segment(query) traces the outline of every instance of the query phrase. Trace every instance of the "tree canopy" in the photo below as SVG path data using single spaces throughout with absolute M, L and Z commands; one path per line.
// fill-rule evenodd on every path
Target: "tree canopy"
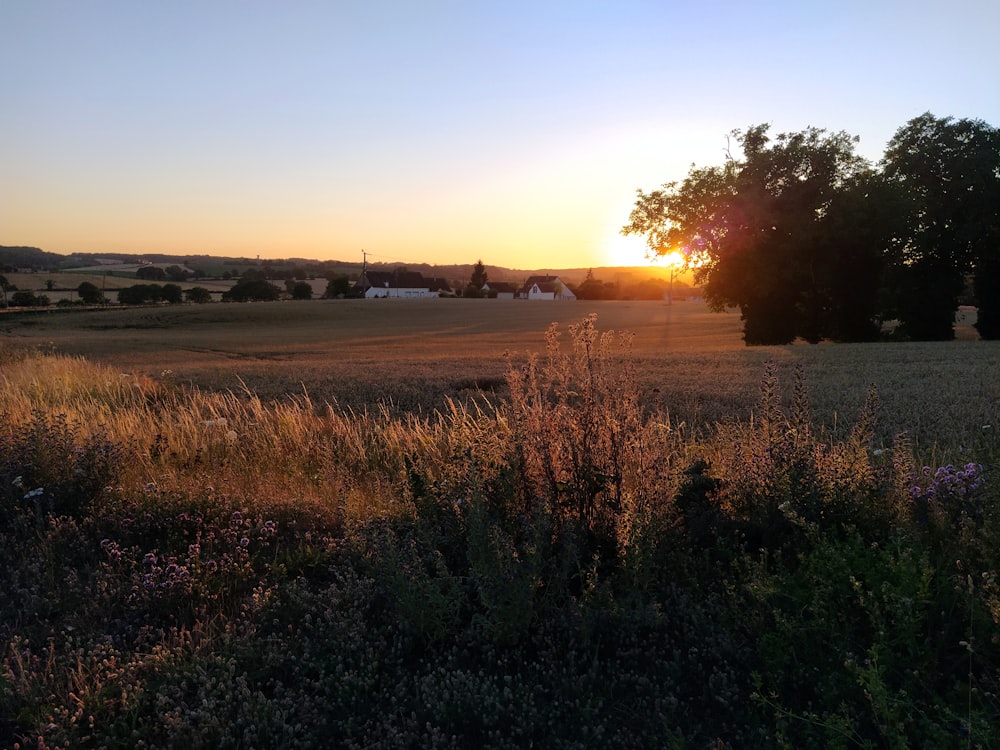
M 878 337 L 882 320 L 897 317 L 906 336 L 921 339 L 951 338 L 953 317 L 966 273 L 976 270 L 978 303 L 985 314 L 980 334 L 989 338 L 1000 285 L 998 227 L 1000 164 L 997 130 L 979 121 L 939 119 L 925 113 L 897 131 L 880 166 L 873 165 L 856 153 L 857 136 L 815 128 L 770 137 L 768 124 L 731 133 L 741 152 L 718 166 L 692 167 L 685 179 L 647 193 L 641 190 L 623 233 L 645 235 L 650 250 L 661 255 L 679 252 L 691 262 L 708 304 L 714 309 L 740 308 L 746 344 L 785 344 L 799 337 L 813 343 L 825 339 L 863 342 Z

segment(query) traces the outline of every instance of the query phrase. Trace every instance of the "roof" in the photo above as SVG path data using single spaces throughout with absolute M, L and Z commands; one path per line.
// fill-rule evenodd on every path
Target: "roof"
M 551 286 L 545 290 L 541 285 L 546 284 L 552 285 L 556 282 L 562 283 L 558 276 L 548 275 L 536 275 L 528 278 L 520 289 L 520 294 L 527 295 L 534 285 L 539 284 L 539 290 L 553 292 L 555 287 Z
M 421 273 L 410 271 L 376 271 L 366 270 L 359 278 L 357 286 L 366 289 L 374 287 L 398 289 L 403 288 L 412 288 L 431 289 L 430 279 L 425 279 Z
M 491 291 L 499 293 L 512 293 L 516 292 L 518 288 L 517 285 L 509 282 L 495 281 L 488 281 L 485 286 L 487 288 Z

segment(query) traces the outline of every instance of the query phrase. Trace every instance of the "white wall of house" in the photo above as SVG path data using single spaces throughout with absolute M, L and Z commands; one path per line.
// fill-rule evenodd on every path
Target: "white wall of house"
M 554 300 L 555 296 L 553 292 L 543 292 L 536 283 L 528 290 L 528 300 Z
M 371 287 L 365 291 L 365 299 L 380 298 L 407 298 L 411 299 L 420 298 L 435 298 L 439 296 L 439 292 L 433 292 L 427 288 L 393 288 Z

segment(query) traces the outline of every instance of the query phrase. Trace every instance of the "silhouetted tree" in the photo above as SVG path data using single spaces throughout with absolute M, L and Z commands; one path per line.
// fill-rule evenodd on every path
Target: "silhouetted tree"
M 483 290 L 483 286 L 487 285 L 488 277 L 484 264 L 479 259 L 473 268 L 470 280 L 463 292 L 463 296 L 469 298 L 481 298 L 486 294 Z
M 189 289 L 185 292 L 185 296 L 188 302 L 200 304 L 211 302 L 211 294 L 209 290 L 203 287 L 198 286 Z
M 281 294 L 280 288 L 263 279 L 242 280 L 222 295 L 223 301 L 245 302 L 250 301 L 267 301 L 279 299 Z
M 117 295 L 120 304 L 133 305 L 139 305 L 161 301 L 163 298 L 163 286 L 156 284 L 137 284 L 118 290 Z
M 323 296 L 328 299 L 347 297 L 351 294 L 351 287 L 349 278 L 345 275 L 338 275 L 329 278 L 327 286 Z
M 926 112 L 899 129 L 889 143 L 884 160 L 885 177 L 900 186 L 907 197 L 904 228 L 897 237 L 898 253 L 890 270 L 891 301 L 905 335 L 918 340 L 947 340 L 954 337 L 953 323 L 966 272 L 976 272 L 976 293 L 985 335 L 995 337 L 994 320 L 1000 316 L 1000 298 L 994 293 L 1000 282 L 997 257 L 1000 238 L 1000 133 L 980 120 L 937 118 Z
M 160 293 L 160 298 L 165 301 L 171 304 L 180 304 L 183 300 L 183 290 L 178 284 L 169 283 L 162 286 Z
M 105 300 L 104 295 L 101 290 L 94 283 L 84 281 L 78 285 L 77 292 L 81 300 L 86 304 L 103 304 Z
M 136 270 L 136 278 L 141 280 L 158 281 L 166 280 L 167 276 L 165 270 L 156 266 L 143 266 Z
M 312 298 L 313 292 L 312 286 L 307 281 L 301 281 L 292 283 L 291 296 L 293 300 L 308 300 Z
M 27 290 L 15 291 L 9 300 L 10 306 L 17 307 L 37 307 L 48 306 L 50 302 L 49 298 L 44 295 L 35 295 L 34 292 Z
M 829 235 L 832 230 L 847 231 L 840 223 L 827 219 L 836 209 L 843 186 L 870 173 L 870 165 L 854 153 L 857 137 L 813 128 L 797 133 L 780 134 L 773 142 L 767 135 L 767 124 L 732 133 L 744 152 L 741 162 L 730 155 L 723 167 L 692 168 L 683 183 L 670 183 L 648 194 L 641 191 L 624 234 L 646 234 L 649 248 L 660 255 L 682 250 L 685 255 L 701 257 L 704 262 L 694 270 L 710 308 L 718 310 L 733 306 L 740 308 L 746 344 L 786 344 L 800 335 L 813 343 L 830 334 L 833 255 L 843 253 L 843 238 Z M 855 252 L 879 254 L 880 249 L 866 245 Z

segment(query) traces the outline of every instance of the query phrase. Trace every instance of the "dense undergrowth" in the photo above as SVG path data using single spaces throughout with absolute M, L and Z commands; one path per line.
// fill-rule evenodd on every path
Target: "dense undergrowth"
M 643 409 L 636 396 L 626 337 L 600 332 L 592 317 L 571 328 L 568 345 L 551 328 L 546 356 L 508 368 L 509 399 L 498 407 L 456 406 L 432 419 L 360 413 L 313 405 L 306 396 L 266 405 L 249 393 L 205 394 L 120 375 L 85 361 L 48 355 L 4 363 L 0 424 L 0 747 L 343 747 L 347 748 L 1000 747 L 1000 546 L 995 455 L 982 454 L 956 465 L 921 467 L 904 434 L 890 450 L 872 450 L 879 394 L 870 393 L 849 436 L 834 443 L 812 428 L 806 387 L 799 377 L 785 406 L 774 371 L 766 369 L 753 419 L 696 431 Z

